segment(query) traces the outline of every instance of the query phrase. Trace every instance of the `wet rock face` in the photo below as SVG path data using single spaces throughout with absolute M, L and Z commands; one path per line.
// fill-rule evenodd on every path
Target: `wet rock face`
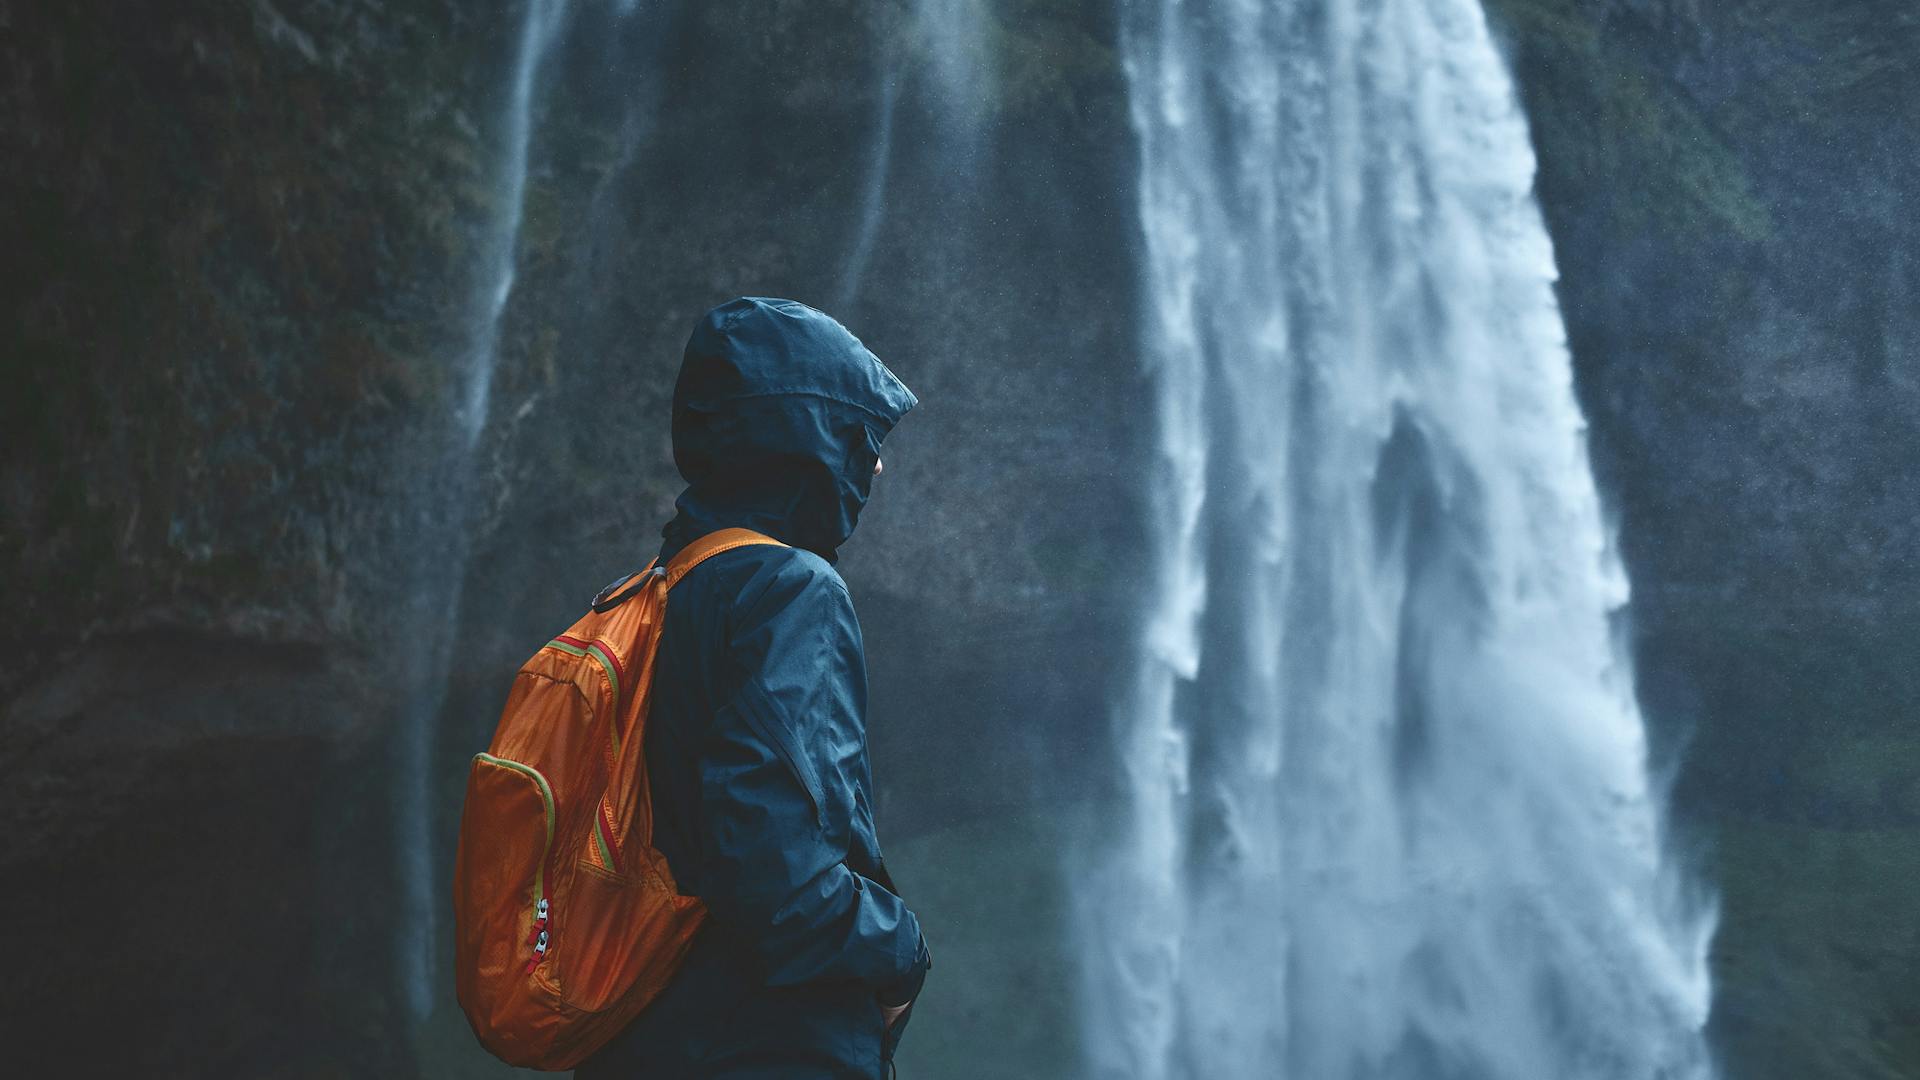
M 485 36 L 447 5 L 409 4 L 383 13 L 356 3 L 171 4 L 165 12 L 104 5 L 0 4 L 0 309 L 8 390 L 0 396 L 0 604 L 8 613 L 0 675 L 8 789 L 0 875 L 29 885 L 33 929 L 1 1008 L 17 1044 L 13 1068 L 97 1073 L 308 1075 L 329 1059 L 350 1075 L 390 1072 L 397 1031 L 378 1001 L 390 976 L 374 934 L 390 875 L 365 780 L 393 711 L 379 692 L 390 670 L 369 642 L 392 595 L 410 522 L 402 498 L 405 460 L 441 409 L 440 356 L 457 316 L 482 138 L 465 110 Z
M 0 991 L 7 1030 L 20 1036 L 11 1060 L 20 1071 L 143 1075 L 370 1075 L 396 1069 L 400 1031 L 369 989 L 388 979 L 377 912 L 389 875 L 380 845 L 365 842 L 382 827 L 365 791 L 371 763 L 355 748 L 384 714 L 364 668 L 311 643 L 267 643 L 166 632 L 99 636 L 36 673 L 30 690 L 9 703 L 4 771 L 15 794 L 0 817 L 5 874 L 17 887 L 23 912 L 19 974 Z
M 0 553 L 19 592 L 9 630 L 37 656 L 97 624 L 217 626 L 247 636 L 311 636 L 366 622 L 369 574 L 393 545 L 390 459 L 402 451 L 418 417 L 438 409 L 438 355 L 455 319 L 479 138 L 465 109 L 471 60 L 444 46 L 451 34 L 473 34 L 452 11 L 424 2 L 379 19 L 358 4 L 194 4 L 144 16 L 101 5 L 8 5 L 0 38 L 6 58 L 4 212 L 7 257 L 0 292 L 8 327 L 11 392 L 5 398 L 5 530 Z
M 1642 697 L 1669 750 L 1683 750 L 1675 791 L 1680 820 L 1712 837 L 1710 876 L 1723 890 L 1714 1025 L 1731 1076 L 1773 1078 L 1853 1072 L 1892 1077 L 1920 1068 L 1910 990 L 1920 966 L 1920 918 L 1904 897 L 1920 834 L 1920 752 L 1909 719 L 1920 681 L 1909 655 L 1917 624 L 1915 415 L 1920 324 L 1910 301 L 1920 136 L 1907 116 L 1920 94 L 1920 19 L 1901 3 L 1706 5 L 1662 0 L 1574 6 L 1553 0 L 1495 0 L 1489 5 L 1513 32 L 1514 56 L 1541 155 L 1540 187 L 1562 268 L 1561 294 L 1599 464 L 1620 516 L 1621 544 L 1633 575 L 1636 653 Z
M 703 310 L 740 292 L 795 296 L 835 312 L 896 368 L 926 402 L 889 442 L 883 486 L 842 564 L 868 619 L 880 800 L 896 836 L 1025 800 L 1066 761 L 1088 775 L 1113 642 L 1088 626 L 1116 623 L 1136 533 L 1131 457 L 1144 389 L 1134 369 L 1124 106 L 1098 14 L 1048 8 L 975 120 L 963 167 L 918 71 L 929 43 L 891 4 L 674 4 L 653 21 L 582 16 L 543 72 L 515 289 L 502 322 L 493 407 L 470 468 L 472 539 L 464 602 L 410 599 L 439 555 L 457 364 L 471 344 L 477 255 L 496 206 L 502 95 L 517 17 L 479 20 L 461 5 L 275 1 L 135 13 L 98 5 L 0 6 L 0 215 L 0 297 L 13 391 L 0 400 L 0 552 L 9 618 L 0 683 L 9 735 L 4 771 L 31 795 L 8 810 L 0 871 L 56 898 L 39 931 L 5 1015 L 48 1036 L 33 1064 L 178 1075 L 394 1075 L 409 1067 L 391 960 L 390 748 L 404 716 L 411 610 L 442 610 L 458 643 L 430 790 L 449 851 L 460 764 L 491 728 L 510 670 L 605 581 L 650 557 L 678 486 L 668 457 L 666 406 L 683 339 Z
M 1827 755 L 1840 734 L 1887 733 L 1890 708 L 1919 689 L 1892 650 L 1916 620 L 1915 452 L 1910 423 L 1920 392 L 1912 366 L 1920 327 L 1907 293 L 1916 220 L 1910 212 L 1920 138 L 1903 116 L 1920 88 L 1912 51 L 1920 26 L 1902 4 L 1813 5 L 1780 0 L 1738 13 L 1660 1 L 1595 5 L 1574 18 L 1558 0 L 1501 0 L 1491 6 L 1513 29 L 1515 59 L 1541 151 L 1541 188 L 1563 270 L 1562 296 L 1600 463 L 1621 511 L 1622 543 L 1633 571 L 1643 679 L 1649 693 L 1671 695 L 1654 713 L 1688 725 L 1697 741 L 1679 792 L 1683 803 L 1825 825 L 1916 824 L 1889 802 L 1838 790 L 1800 762 Z

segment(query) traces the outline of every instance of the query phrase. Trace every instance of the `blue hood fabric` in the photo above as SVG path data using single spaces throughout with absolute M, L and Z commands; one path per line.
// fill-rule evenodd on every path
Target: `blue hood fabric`
M 677 515 L 665 529 L 664 557 L 700 536 L 728 526 L 751 528 L 835 562 L 837 549 L 850 537 L 869 494 L 882 440 L 917 401 L 909 389 L 844 326 L 818 310 L 792 300 L 746 297 L 715 307 L 698 325 L 687 344 L 673 399 L 672 432 L 675 463 L 688 486 L 677 502 Z
M 628 1029 L 576 1071 L 581 1080 L 800 1078 L 876 1080 L 885 1072 L 906 1020 L 886 1029 L 881 1008 L 915 999 L 931 964 L 918 920 L 892 886 L 876 835 L 867 744 L 865 650 L 851 597 L 831 561 L 867 501 L 880 442 L 915 398 L 853 335 L 819 311 L 791 301 L 745 297 L 709 312 L 690 340 L 674 399 L 675 459 L 688 486 L 665 533 L 663 557 L 716 528 L 755 528 L 792 546 L 741 547 L 712 557 L 682 578 L 669 595 L 645 735 L 655 842 L 682 893 L 701 897 L 710 913 L 680 973 Z

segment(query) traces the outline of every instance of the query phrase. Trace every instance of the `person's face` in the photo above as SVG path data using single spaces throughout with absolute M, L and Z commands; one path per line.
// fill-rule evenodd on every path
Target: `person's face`
M 877 457 L 873 471 L 873 476 L 877 478 L 883 472 L 883 461 Z

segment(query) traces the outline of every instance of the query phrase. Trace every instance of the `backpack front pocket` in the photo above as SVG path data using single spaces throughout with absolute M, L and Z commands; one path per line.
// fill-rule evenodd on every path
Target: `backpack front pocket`
M 523 763 L 483 753 L 473 758 L 457 854 L 455 910 L 457 946 L 463 956 L 459 970 L 485 973 L 489 979 L 510 981 L 533 972 L 546 958 L 550 945 L 549 922 L 559 913 L 552 911 L 553 857 L 556 818 L 553 791 L 542 772 Z
M 643 872 L 631 877 L 612 875 L 583 859 L 576 864 L 566 886 L 570 917 L 560 925 L 557 941 L 564 951 L 566 981 L 560 988 L 561 1001 L 583 1012 L 600 1013 L 636 991 L 650 1000 L 664 989 L 667 979 L 675 972 L 704 916 L 704 907 L 696 898 L 679 896 L 658 874 Z

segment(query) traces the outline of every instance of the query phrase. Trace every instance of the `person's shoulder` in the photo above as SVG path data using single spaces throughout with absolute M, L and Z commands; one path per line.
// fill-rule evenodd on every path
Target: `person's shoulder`
M 810 550 L 778 543 L 763 543 L 746 544 L 724 550 L 708 558 L 707 563 L 727 567 L 730 572 L 756 576 L 769 576 L 783 579 L 821 579 L 837 583 L 842 579 L 831 563 Z
M 734 549 L 723 554 L 744 579 L 738 594 L 740 607 L 747 609 L 785 608 L 798 604 L 815 604 L 838 606 L 851 603 L 844 581 L 832 564 L 814 552 L 802 548 L 760 544 Z

